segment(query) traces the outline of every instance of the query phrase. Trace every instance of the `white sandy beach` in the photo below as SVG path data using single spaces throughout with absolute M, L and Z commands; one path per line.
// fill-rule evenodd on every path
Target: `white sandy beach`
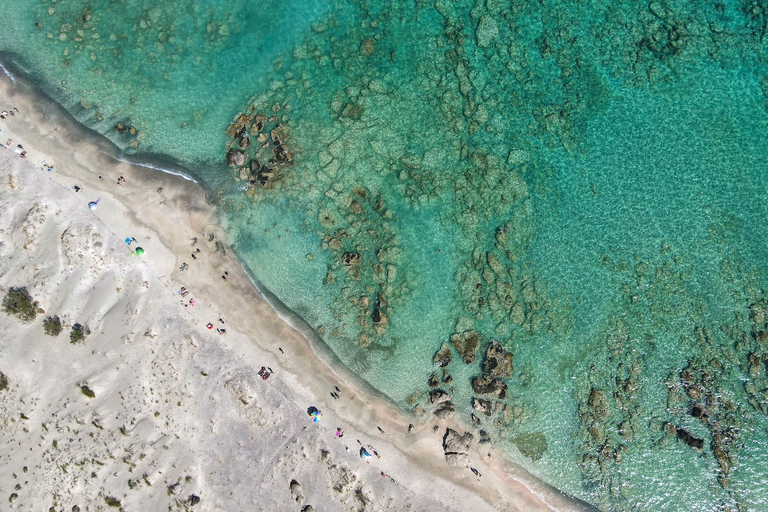
M 470 463 L 480 474 L 446 464 L 442 443 L 447 427 L 463 434 L 467 428 L 445 419 L 418 423 L 358 386 L 341 370 L 334 371 L 314 353 L 306 338 L 281 319 L 253 285 L 226 246 L 226 235 L 201 186 L 182 178 L 118 162 L 52 108 L 3 76 L 0 82 L 0 110 L 20 109 L 0 122 L 0 143 L 11 146 L 0 150 L 0 289 L 24 285 L 45 312 L 28 324 L 0 312 L 0 371 L 8 377 L 9 388 L 0 392 L 0 502 L 3 510 L 109 510 L 108 502 L 127 511 L 178 510 L 391 510 L 520 511 L 585 509 L 501 461 L 497 452 L 473 441 L 468 451 Z M 43 334 L 42 321 L 48 315 L 59 315 L 65 330 L 55 338 Z M 92 331 L 82 344 L 69 343 L 69 329 L 78 321 Z M 359 456 L 360 444 L 380 455 L 367 462 Z M 314 424 L 306 411 L 311 405 L 322 411 L 322 419 Z M 256 374 L 263 366 L 275 371 L 266 381 Z M 138 245 L 146 251 L 142 257 L 131 254 Z M 329 396 L 336 386 L 341 390 L 339 400 Z M 15 151 L 17 143 L 27 152 L 24 159 Z M 93 391 L 93 399 L 83 394 L 82 385 Z M 191 292 L 183 298 L 177 292 L 184 286 Z M 336 427 L 343 428 L 344 437 L 335 437 Z M 125 237 L 137 239 L 129 247 Z M 87 203 L 98 200 L 92 211 Z

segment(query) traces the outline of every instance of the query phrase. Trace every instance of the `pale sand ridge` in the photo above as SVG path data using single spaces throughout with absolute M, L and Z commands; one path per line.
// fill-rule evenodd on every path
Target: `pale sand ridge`
M 28 89 L 3 77 L 0 87 L 0 110 L 19 109 L 16 115 L 0 121 L 0 143 L 13 139 L 13 147 L 0 150 L 0 287 L 26 286 L 45 313 L 28 325 L 1 313 L 0 370 L 9 378 L 10 388 L 1 392 L 0 500 L 13 510 L 73 510 L 108 510 L 107 499 L 114 498 L 124 510 L 255 510 L 372 510 L 585 510 L 545 485 L 536 483 L 500 460 L 496 452 L 474 442 L 469 452 L 471 464 L 482 476 L 445 464 L 441 442 L 447 426 L 464 433 L 464 426 L 441 420 L 418 425 L 408 434 L 409 419 L 359 385 L 325 353 L 320 360 L 306 339 L 280 317 L 254 287 L 226 246 L 221 222 L 199 185 L 178 177 L 115 161 L 107 144 L 98 140 L 83 140 L 82 130 Z M 42 319 L 54 313 L 62 318 L 66 329 L 57 339 L 43 335 Z M 93 331 L 82 344 L 69 344 L 69 328 L 78 321 Z M 359 457 L 358 439 L 381 455 L 367 464 Z M 306 410 L 312 405 L 323 411 L 322 421 L 312 424 Z M 267 381 L 256 374 L 263 365 L 276 371 Z M 24 160 L 13 149 L 19 142 L 27 153 Z M 342 389 L 338 401 L 329 396 L 335 385 Z M 147 252 L 141 257 L 130 254 L 139 245 Z M 344 438 L 334 438 L 336 426 L 344 429 Z M 191 290 L 185 298 L 177 294 L 181 286 Z M 94 398 L 86 397 L 80 386 L 93 390 Z M 87 203 L 99 199 L 97 209 L 88 210 Z M 137 238 L 129 247 L 123 241 L 126 237 Z M 194 297 L 194 307 L 182 305 Z M 49 173 L 42 163 L 54 164 Z

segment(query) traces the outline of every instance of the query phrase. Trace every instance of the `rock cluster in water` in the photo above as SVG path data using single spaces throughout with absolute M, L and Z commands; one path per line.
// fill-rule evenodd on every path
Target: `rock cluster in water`
M 471 379 L 471 386 L 476 396 L 470 398 L 470 405 L 474 412 L 471 416 L 474 425 L 478 430 L 481 444 L 491 441 L 488 431 L 490 427 L 498 429 L 513 423 L 514 407 L 504 401 L 508 396 L 508 387 L 507 380 L 513 376 L 513 354 L 509 351 L 498 340 L 492 339 L 487 342 L 481 367 L 483 373 Z M 456 333 L 451 336 L 451 344 L 443 343 L 433 358 L 436 369 L 428 379 L 428 385 L 431 389 L 427 394 L 429 403 L 433 408 L 433 414 L 440 418 L 452 417 L 456 410 L 451 394 L 453 379 L 446 368 L 453 362 L 452 348 L 456 351 L 464 364 L 471 365 L 475 362 L 475 354 L 480 342 L 479 333 L 472 331 Z M 527 434 L 512 437 L 514 442 L 519 439 L 521 443 L 535 439 L 538 446 L 546 451 L 546 440 Z M 541 457 L 541 453 L 527 454 L 536 460 Z M 422 409 L 417 405 L 416 413 Z M 518 417 L 522 413 L 518 409 Z
M 235 168 L 235 179 L 248 182 L 247 192 L 251 195 L 255 194 L 257 185 L 263 188 L 273 188 L 284 176 L 286 166 L 290 165 L 293 159 L 293 153 L 287 146 L 288 131 L 284 125 L 278 122 L 277 116 L 268 117 L 263 114 L 240 114 L 226 130 L 226 134 L 234 140 L 229 143 L 226 155 L 226 164 Z M 279 111 L 279 105 L 275 105 L 272 111 Z M 250 142 L 255 138 L 255 144 Z

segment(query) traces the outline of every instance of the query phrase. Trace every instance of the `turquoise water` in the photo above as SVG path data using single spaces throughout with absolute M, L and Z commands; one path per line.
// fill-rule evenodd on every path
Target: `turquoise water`
M 130 157 L 178 163 L 211 188 L 211 197 L 226 213 L 236 251 L 258 282 L 307 322 L 346 366 L 405 410 L 427 420 L 440 407 L 428 401 L 429 381 L 450 394 L 454 412 L 502 449 L 505 456 L 548 483 L 603 510 L 766 510 L 768 420 L 768 303 L 764 300 L 767 262 L 768 78 L 766 31 L 768 8 L 759 2 L 527 3 L 243 2 L 64 2 L 17 2 L 0 45 L 5 64 L 28 75 L 86 125 L 108 137 Z M 502 378 L 509 388 L 504 398 L 474 393 L 470 380 L 483 372 L 484 350 L 492 338 L 514 354 L 514 372 Z M 432 357 L 453 335 L 475 332 L 480 343 L 474 361 L 465 365 L 456 349 L 446 369 L 435 368 Z M 488 400 L 489 414 L 474 410 L 472 396 Z

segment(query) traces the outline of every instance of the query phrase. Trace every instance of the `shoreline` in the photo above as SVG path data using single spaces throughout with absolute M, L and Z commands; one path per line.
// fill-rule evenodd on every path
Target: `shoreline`
M 254 362 L 253 347 L 269 356 L 269 363 L 278 370 L 270 381 L 287 400 L 302 409 L 314 404 L 327 416 L 344 426 L 350 439 L 355 435 L 372 441 L 396 465 L 388 471 L 397 477 L 400 466 L 418 467 L 420 473 L 397 480 L 409 481 L 409 490 L 434 498 L 436 493 L 455 487 L 459 499 L 476 495 L 493 510 L 591 510 L 589 506 L 575 501 L 501 459 L 498 451 L 475 444 L 469 451 L 472 464 L 483 476 L 477 478 L 466 468 L 456 468 L 446 465 L 440 440 L 447 427 L 463 432 L 472 430 L 454 420 L 433 419 L 420 424 L 392 406 L 337 362 L 332 352 L 294 323 L 297 319 L 272 304 L 270 292 L 260 290 L 233 254 L 228 253 L 222 217 L 206 199 L 206 189 L 192 178 L 150 166 L 123 161 L 101 141 L 97 141 L 57 105 L 46 105 L 44 95 L 21 77 L 14 80 L 4 74 L 0 78 L 0 96 L 6 103 L 2 108 L 19 107 L 18 115 L 0 122 L 2 143 L 9 138 L 22 143 L 28 152 L 27 159 L 65 191 L 75 183 L 84 190 L 73 194 L 85 205 L 98 197 L 102 201 L 93 214 L 114 232 L 130 222 L 150 257 L 143 259 L 170 293 L 181 285 L 194 290 L 196 299 L 228 318 L 226 344 L 245 361 Z M 184 250 L 191 251 L 190 238 L 199 237 L 199 246 L 205 249 L 199 261 L 180 256 Z M 328 400 L 328 391 L 339 385 L 344 400 Z M 223 241 L 223 251 L 204 237 L 210 234 Z M 49 175 L 39 167 L 43 160 L 55 166 Z M 126 184 L 117 186 L 115 176 L 126 176 Z M 189 271 L 178 273 L 182 263 L 189 263 Z M 226 270 L 229 274 L 225 282 L 218 275 Z M 415 427 L 411 434 L 406 429 L 412 421 Z M 432 432 L 432 425 L 439 425 L 437 433 Z M 199 317 L 201 307 L 192 312 Z M 45 151 L 36 151 L 45 144 Z

